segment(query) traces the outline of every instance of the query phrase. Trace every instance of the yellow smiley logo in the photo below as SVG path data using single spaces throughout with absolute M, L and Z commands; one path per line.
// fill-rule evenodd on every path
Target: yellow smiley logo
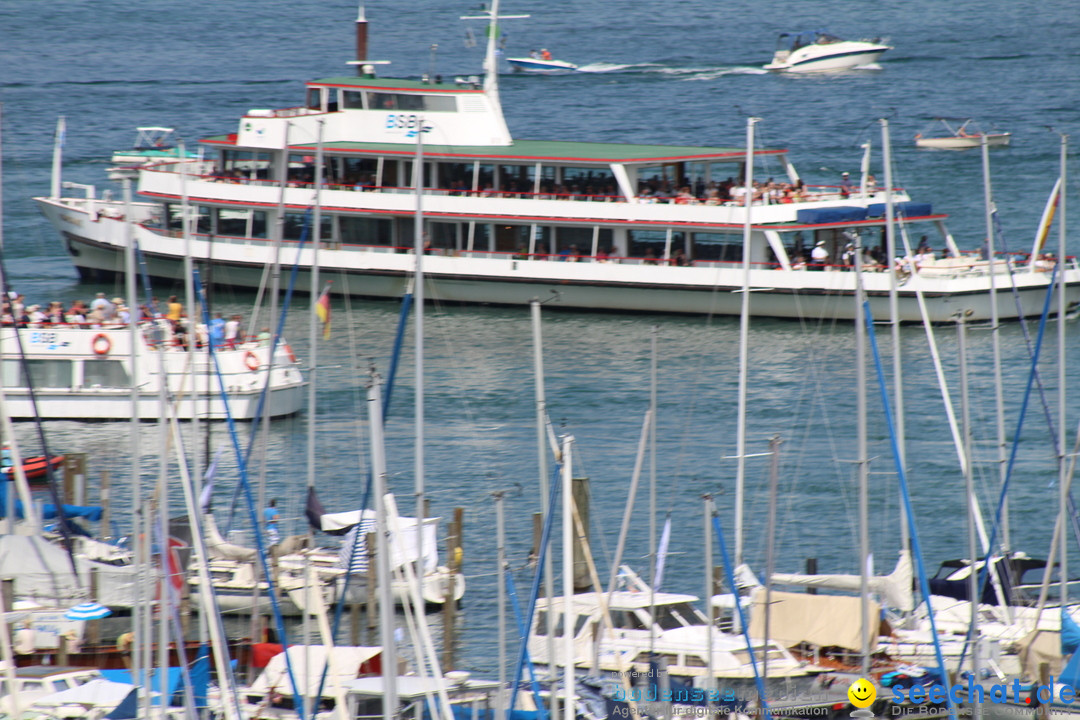
M 873 704 L 876 698 L 876 688 L 871 682 L 864 678 L 860 678 L 849 686 L 848 693 L 848 697 L 852 705 L 858 708 L 866 708 Z

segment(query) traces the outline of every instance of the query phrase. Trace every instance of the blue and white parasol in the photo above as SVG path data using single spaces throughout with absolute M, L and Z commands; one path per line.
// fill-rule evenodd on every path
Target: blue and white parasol
M 107 607 L 96 602 L 83 602 L 67 610 L 64 616 L 70 620 L 98 620 L 109 616 L 112 612 Z

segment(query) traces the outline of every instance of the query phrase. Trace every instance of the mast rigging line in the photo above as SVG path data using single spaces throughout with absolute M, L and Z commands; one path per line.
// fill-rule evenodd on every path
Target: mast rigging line
M 247 456 L 241 452 L 235 421 L 231 413 L 226 385 L 213 346 L 210 342 L 207 347 L 224 405 L 229 435 L 237 460 L 240 479 L 234 499 L 243 491 L 262 572 L 269 586 L 269 596 L 279 638 L 284 646 L 288 647 L 287 635 L 273 576 L 267 557 L 265 545 L 247 475 Z M 276 333 L 272 341 L 270 360 L 268 364 L 267 381 L 260 396 L 259 407 L 260 411 L 268 390 L 274 355 L 286 315 L 298 271 L 299 254 L 306 239 L 307 222 L 297 249 L 297 261 L 294 265 Z M 288 676 L 293 688 L 295 707 L 299 708 L 301 717 L 305 714 L 305 698 L 296 678 L 288 653 L 286 653 L 286 665 Z M 201 282 L 197 266 L 193 271 L 195 290 L 202 304 L 203 321 L 209 326 L 209 312 L 206 300 L 206 292 Z M 253 427 L 251 438 L 253 444 L 256 434 Z M 261 412 L 256 414 L 256 422 Z
M 82 590 L 83 584 L 79 576 L 75 557 L 70 523 L 61 500 L 52 463 L 47 461 L 45 465 L 45 469 L 48 491 L 55 506 L 64 548 L 68 557 L 76 587 Z M 18 348 L 18 362 L 25 377 L 34 417 L 34 425 L 45 459 L 51 458 L 41 419 L 38 412 L 37 399 L 32 380 L 32 376 L 23 341 L 15 323 L 15 337 Z M 0 242 L 0 292 L 7 298 L 10 291 L 2 244 Z M 24 513 L 30 514 L 30 509 L 24 508 Z M 13 528 L 14 518 L 8 518 Z M 15 492 L 8 489 L 9 493 Z
M 988 577 L 1004 506 L 1012 479 L 1021 438 L 1021 434 L 1036 375 L 1036 369 L 1041 350 L 1055 288 L 1058 269 L 1063 263 L 1056 263 L 1045 298 L 1043 311 L 1040 321 L 1029 373 L 1017 422 L 1009 457 L 1005 480 L 1002 485 L 997 504 L 986 554 L 983 560 L 983 567 L 979 569 L 979 593 L 978 598 L 970 598 L 971 603 L 982 597 Z M 961 666 L 972 638 L 970 628 L 960 655 Z M 1059 317 L 1058 322 L 1064 321 Z
M 312 208 L 310 206 L 305 213 L 305 220 L 297 247 L 296 257 L 291 269 L 289 281 L 275 331 L 272 337 L 266 371 L 266 378 L 260 393 L 255 414 L 252 421 L 248 445 L 243 457 L 245 469 L 258 438 L 258 431 L 263 418 L 265 405 L 269 392 L 276 353 L 282 334 L 298 276 L 301 253 L 308 238 L 311 225 Z M 227 535 L 231 528 L 237 502 L 243 485 L 238 484 L 231 499 L 225 529 Z M 205 295 L 205 287 L 200 291 L 202 295 L 204 323 L 209 327 L 209 311 Z M 212 344 L 207 344 L 213 358 Z M 258 524 L 255 525 L 257 535 Z
M 946 667 L 941 647 L 932 606 L 930 589 L 910 498 L 906 472 L 896 433 L 886 379 L 877 342 L 873 318 L 869 302 L 864 299 L 864 320 L 867 327 L 867 336 L 877 376 L 884 416 L 888 427 L 889 438 L 901 490 L 906 520 L 909 527 L 909 536 L 915 561 L 920 591 L 927 606 L 927 612 L 935 655 L 942 679 L 947 677 Z M 951 699 L 946 697 L 950 720 L 956 720 L 956 709 Z

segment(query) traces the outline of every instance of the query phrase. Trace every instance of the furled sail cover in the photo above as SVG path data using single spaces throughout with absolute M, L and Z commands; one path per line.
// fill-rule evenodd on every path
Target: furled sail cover
M 906 612 L 914 608 L 912 589 L 913 585 L 913 568 L 910 553 L 903 550 L 894 571 L 886 576 L 877 576 L 869 578 L 869 588 L 881 597 L 888 606 Z M 861 586 L 861 579 L 859 575 L 827 575 L 781 574 L 777 573 L 772 576 L 773 583 L 790 586 L 811 587 L 859 593 Z

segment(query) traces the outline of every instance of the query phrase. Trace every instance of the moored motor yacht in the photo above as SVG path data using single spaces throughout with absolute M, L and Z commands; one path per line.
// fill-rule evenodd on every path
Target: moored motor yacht
M 848 70 L 873 63 L 885 52 L 893 48 L 878 40 L 844 40 L 823 31 L 810 31 L 799 33 L 782 33 L 779 37 L 778 46 L 771 63 L 764 66 L 765 70 L 789 72 L 822 72 Z
M 322 176 L 319 266 L 363 279 L 348 286 L 359 295 L 396 298 L 404 292 L 417 265 L 410 251 L 417 198 L 415 158 L 422 137 L 420 192 L 429 251 L 423 267 L 432 300 L 515 305 L 558 292 L 560 307 L 655 313 L 740 314 L 746 255 L 754 316 L 854 318 L 855 275 L 842 256 L 857 233 L 868 255 L 863 281 L 874 316 L 888 317 L 891 262 L 884 250 L 888 204 L 908 232 L 933 234 L 948 251 L 939 269 L 929 260 L 899 274 L 899 320 L 921 321 L 920 293 L 931 321 L 948 322 L 958 310 L 970 311 L 972 320 L 989 319 L 993 302 L 1002 318 L 1039 314 L 1050 276 L 1026 265 L 980 263 L 959 250 L 941 215 L 900 188 L 880 188 L 866 178 L 857 186 L 806 183 L 781 149 L 513 139 L 500 108 L 491 42 L 484 87 L 374 77 L 369 64 L 359 77 L 330 77 L 308 82 L 300 106 L 247 111 L 233 132 L 203 139 L 206 161 L 151 163 L 139 169 L 139 192 L 147 201 L 132 204 L 133 232 L 153 276 L 173 277 L 183 260 L 179 238 L 182 198 L 187 195 L 198 226 L 190 244 L 196 261 L 226 268 L 214 281 L 257 288 L 279 240 L 292 249 L 301 238 L 305 210 L 315 202 L 315 176 Z M 82 276 L 105 279 L 118 272 L 127 241 L 120 202 L 60 195 L 55 177 L 52 196 L 35 198 L 41 210 L 60 233 Z M 298 289 L 310 290 L 311 245 L 300 250 Z M 1080 302 L 1080 271 L 1070 259 L 1066 270 L 1070 303 Z M 757 179 L 746 191 L 742 170 L 749 152 Z M 812 249 L 821 246 L 827 258 L 808 267 Z M 1012 281 L 992 282 L 990 273 L 1014 273 Z M 321 128 L 324 165 L 316 165 Z

